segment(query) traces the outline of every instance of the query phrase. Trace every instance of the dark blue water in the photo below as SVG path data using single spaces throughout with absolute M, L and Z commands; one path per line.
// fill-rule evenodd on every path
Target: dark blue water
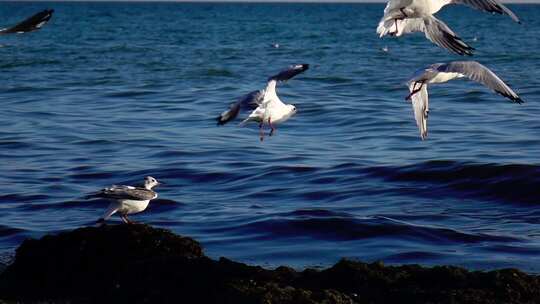
M 527 103 L 514 105 L 474 83 L 458 81 L 430 88 L 430 138 L 421 142 L 410 105 L 402 99 L 408 94 L 405 81 L 417 69 L 431 63 L 462 59 L 432 45 L 421 34 L 397 39 L 379 39 L 374 32 L 384 4 L 327 4 L 29 3 L 2 3 L 0 19 L 7 26 L 47 6 L 57 10 L 50 24 L 37 33 L 1 37 L 0 84 L 0 251 L 7 256 L 26 238 L 93 224 L 107 206 L 104 200 L 85 200 L 84 195 L 114 183 L 138 183 L 148 174 L 166 182 L 148 211 L 132 218 L 201 240 L 208 254 L 271 266 L 287 263 L 296 267 L 327 265 L 343 257 L 391 263 L 451 264 L 483 269 L 513 266 L 535 273 L 540 272 L 540 39 L 540 6 L 510 6 L 525 22 L 521 26 L 502 16 L 494 16 L 463 7 L 447 8 L 438 15 L 478 51 L 474 58 L 490 67 L 511 85 Z M 265 79 L 291 63 L 311 63 L 310 70 L 278 88 L 283 100 L 297 105 L 298 115 L 279 127 L 275 137 L 259 143 L 257 127 L 216 126 L 214 119 L 236 97 L 265 86 Z

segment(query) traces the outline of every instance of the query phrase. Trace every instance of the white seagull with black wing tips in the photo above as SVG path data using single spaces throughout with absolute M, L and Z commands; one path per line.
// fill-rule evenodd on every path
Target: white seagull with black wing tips
M 46 9 L 28 18 L 14 26 L 4 29 L 0 29 L 0 34 L 24 33 L 33 31 L 38 30 L 50 20 L 54 11 L 54 10 L 50 9 L 50 10 Z
M 264 140 L 264 125 L 268 125 L 271 129 L 270 136 L 274 134 L 276 125 L 287 120 L 296 113 L 296 106 L 283 103 L 277 95 L 276 90 L 276 86 L 278 82 L 286 81 L 303 72 L 309 68 L 309 64 L 297 64 L 290 67 L 273 76 L 268 79 L 267 87 L 263 90 L 254 91 L 246 95 L 236 102 L 231 104 L 230 108 L 222 113 L 217 119 L 219 125 L 223 125 L 237 117 L 241 109 L 248 109 L 252 110 L 248 117 L 242 121 L 240 125 L 242 126 L 251 121 L 258 122 L 260 131 L 260 140 Z
M 482 84 L 491 89 L 495 92 L 507 98 L 516 103 L 523 103 L 522 99 L 494 73 L 490 69 L 475 61 L 457 61 L 455 62 L 434 64 L 424 69 L 418 70 L 408 82 L 410 94 L 404 99 L 408 100 L 411 99 L 414 112 L 415 119 L 420 131 L 420 135 L 423 140 L 427 137 L 427 123 L 429 108 L 429 104 L 427 88 L 428 84 L 443 83 L 455 79 L 465 77 Z
M 119 213 L 122 220 L 126 223 L 134 223 L 128 219 L 127 215 L 141 212 L 145 210 L 151 200 L 157 198 L 158 194 L 152 190 L 153 188 L 161 183 L 151 176 L 147 176 L 144 180 L 144 184 L 142 187 L 138 187 L 122 185 L 114 185 L 104 189 L 92 196 L 105 198 L 111 200 L 111 202 L 108 208 L 104 214 L 98 221 L 98 223 L 102 223 L 110 218 L 114 213 Z
M 384 15 L 380 21 L 376 32 L 382 37 L 388 34 L 394 36 L 398 37 L 408 33 L 417 32 L 423 32 L 429 40 L 441 47 L 460 55 L 472 55 L 473 48 L 468 45 L 459 37 L 444 23 L 432 15 L 436 13 L 443 7 L 450 4 L 463 4 L 487 12 L 509 15 L 515 21 L 520 23 L 519 18 L 509 9 L 497 0 L 390 0 L 387 5 L 384 11 Z

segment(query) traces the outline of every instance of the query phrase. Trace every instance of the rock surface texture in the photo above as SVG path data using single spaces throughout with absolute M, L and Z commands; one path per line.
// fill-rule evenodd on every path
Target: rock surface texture
M 487 272 L 471 271 L 462 268 L 445 266 L 427 268 L 416 265 L 385 266 L 381 263 L 369 264 L 344 260 L 325 270 L 306 269 L 300 272 L 284 266 L 271 270 L 235 262 L 222 258 L 217 261 L 204 256 L 201 246 L 193 239 L 176 235 L 167 230 L 153 228 L 146 225 L 117 225 L 111 226 L 81 228 L 70 232 L 46 236 L 38 240 L 26 240 L 17 250 L 15 260 L 0 276 L 0 302 L 98 303 L 289 303 L 293 304 L 316 303 L 534 303 L 540 303 L 540 278 L 514 269 L 506 269 Z

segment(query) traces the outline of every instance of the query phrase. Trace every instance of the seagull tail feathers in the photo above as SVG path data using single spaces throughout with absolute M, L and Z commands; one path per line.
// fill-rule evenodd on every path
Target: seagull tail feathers
M 102 196 L 102 192 L 100 191 L 101 192 L 96 192 L 88 194 L 84 196 L 84 199 L 90 199 L 101 198 Z

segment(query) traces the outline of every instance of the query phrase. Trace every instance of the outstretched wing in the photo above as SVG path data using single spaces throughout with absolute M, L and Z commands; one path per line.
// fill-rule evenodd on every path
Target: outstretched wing
M 34 31 L 39 29 L 48 22 L 51 18 L 54 10 L 44 10 L 30 17 L 16 25 L 12 27 L 0 30 L 0 34 L 20 33 L 24 33 Z
M 523 103 L 523 101 L 508 85 L 489 69 L 483 65 L 475 61 L 457 61 L 441 65 L 436 69 L 440 72 L 447 73 L 458 73 L 463 75 L 474 81 L 478 82 L 516 103 Z
M 303 72 L 309 69 L 309 64 L 295 64 L 297 65 L 293 65 L 288 68 L 269 78 L 269 81 L 273 80 L 280 81 L 286 81 Z
M 415 120 L 420 132 L 420 135 L 423 141 L 427 137 L 428 133 L 427 123 L 429 108 L 429 101 L 427 89 L 427 84 L 422 84 L 411 82 L 409 85 L 409 90 L 411 93 L 421 85 L 422 85 L 421 89 L 417 92 L 411 96 L 411 100 L 413 108 Z
M 401 20 L 392 20 L 384 22 L 382 21 L 377 30 L 381 37 L 387 34 L 398 36 L 405 34 L 417 32 L 423 32 L 427 38 L 435 44 L 441 47 L 460 55 L 472 55 L 473 48 L 468 45 L 459 37 L 442 21 L 432 16 L 422 18 L 408 18 Z
M 261 105 L 263 100 L 264 94 L 264 90 L 258 90 L 249 93 L 236 102 L 232 103 L 228 109 L 220 114 L 217 118 L 217 125 L 223 125 L 236 118 L 241 110 L 248 110 L 246 109 L 252 110 L 256 109 L 260 105 Z
M 286 81 L 305 71 L 309 69 L 309 64 L 297 64 L 291 66 L 275 75 L 270 77 L 268 80 L 267 86 L 264 91 L 264 95 L 262 103 L 262 106 L 265 107 L 270 103 L 281 103 L 281 100 L 277 97 L 276 86 L 278 82 Z
M 521 23 L 518 17 L 509 9 L 498 0 L 450 0 L 449 3 L 462 4 L 466 5 L 473 8 L 487 12 L 501 14 L 505 14 L 509 16 L 516 22 Z
M 154 191 L 146 189 L 129 186 L 118 185 L 114 185 L 104 189 L 97 195 L 104 198 L 113 199 L 138 200 L 149 200 L 153 199 L 158 195 Z

